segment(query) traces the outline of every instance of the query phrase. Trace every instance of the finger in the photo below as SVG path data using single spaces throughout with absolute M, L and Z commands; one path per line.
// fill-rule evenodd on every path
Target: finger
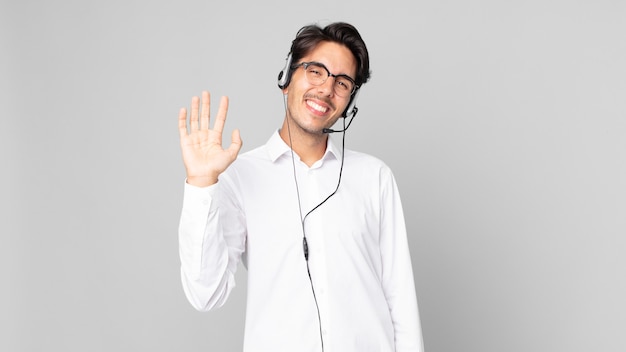
M 224 96 L 222 96 L 220 102 L 219 108 L 216 117 L 213 129 L 218 132 L 222 133 L 225 123 L 228 107 L 229 102 L 228 97 Z
M 200 129 L 208 129 L 209 127 L 210 111 L 210 95 L 208 91 L 203 91 L 202 94 L 202 103 L 200 115 Z
M 196 95 L 192 98 L 191 109 L 190 122 L 190 126 L 191 132 L 198 130 L 198 121 L 199 103 L 199 99 Z
M 188 133 L 187 130 L 187 120 L 186 122 L 187 115 L 187 111 L 185 108 L 181 108 L 179 112 L 178 118 L 178 122 L 179 134 L 181 138 L 186 137 Z
M 231 137 L 231 143 L 227 150 L 234 157 L 238 154 L 242 147 L 242 140 L 240 136 L 240 132 L 237 128 L 232 132 Z

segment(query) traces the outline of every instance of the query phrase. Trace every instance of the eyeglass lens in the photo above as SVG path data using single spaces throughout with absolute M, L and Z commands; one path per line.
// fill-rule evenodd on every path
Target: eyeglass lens
M 317 85 L 315 86 L 321 85 L 329 78 L 330 74 L 326 67 L 316 63 L 308 63 L 304 65 L 306 77 L 310 84 Z M 343 75 L 333 75 L 334 79 L 335 79 L 334 88 L 336 94 L 343 97 L 349 96 L 353 91 L 354 87 L 354 83 L 347 76 Z

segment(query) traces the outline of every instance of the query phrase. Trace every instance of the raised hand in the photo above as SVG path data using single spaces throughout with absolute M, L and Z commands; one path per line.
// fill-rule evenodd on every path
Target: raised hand
M 225 150 L 222 146 L 222 135 L 228 108 L 228 98 L 222 96 L 213 128 L 209 129 L 210 119 L 210 94 L 206 91 L 202 91 L 202 106 L 200 111 L 200 100 L 197 96 L 192 98 L 189 131 L 187 129 L 187 109 L 181 108 L 179 113 L 178 121 L 183 161 L 186 169 L 188 183 L 195 186 L 202 187 L 212 185 L 218 181 L 218 176 L 227 169 L 230 164 L 235 160 L 242 146 L 239 130 L 235 129 L 232 133 L 230 146 Z

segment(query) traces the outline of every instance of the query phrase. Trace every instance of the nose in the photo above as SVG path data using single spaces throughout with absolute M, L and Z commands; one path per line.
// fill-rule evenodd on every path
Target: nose
M 317 87 L 318 92 L 323 95 L 326 96 L 331 96 L 334 94 L 334 90 L 335 78 L 331 76 L 329 76 L 324 83 L 323 83 Z

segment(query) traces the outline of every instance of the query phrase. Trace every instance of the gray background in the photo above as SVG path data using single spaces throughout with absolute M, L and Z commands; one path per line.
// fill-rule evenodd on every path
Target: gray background
M 283 120 L 283 105 L 275 80 L 296 31 L 304 24 L 345 20 L 357 25 L 370 48 L 373 76 L 360 95 L 360 113 L 347 135 L 347 146 L 383 158 L 395 171 L 405 207 L 427 352 L 472 351 L 626 351 L 626 7 L 624 1 L 414 1 L 248 1 L 2 1 L 0 9 L 1 229 L 0 351 L 240 351 L 245 303 L 245 270 L 238 272 L 239 285 L 225 307 L 210 313 L 198 313 L 186 302 L 179 282 L 177 232 L 184 176 L 176 125 L 177 112 L 204 89 L 232 98 L 227 129 L 241 128 L 245 151 L 264 142 Z

